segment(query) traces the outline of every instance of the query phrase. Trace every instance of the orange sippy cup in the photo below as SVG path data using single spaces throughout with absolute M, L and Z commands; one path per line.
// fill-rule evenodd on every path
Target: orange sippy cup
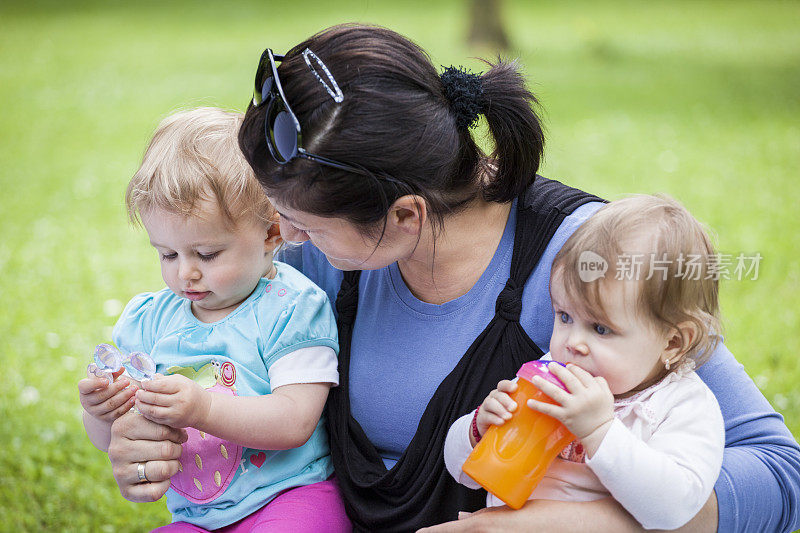
M 463 465 L 463 471 L 488 491 L 496 496 L 513 509 L 518 509 L 524 505 L 556 456 L 575 438 L 560 421 L 526 407 L 527 400 L 532 399 L 553 404 L 557 403 L 532 384 L 532 379 L 536 374 L 566 390 L 562 382 L 547 370 L 548 361 L 533 361 L 523 364 L 518 373 L 518 388 L 511 396 L 518 406 L 511 419 L 501 426 L 490 426 Z

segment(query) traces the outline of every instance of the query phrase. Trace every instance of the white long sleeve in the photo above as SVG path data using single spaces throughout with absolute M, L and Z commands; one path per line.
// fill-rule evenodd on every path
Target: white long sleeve
M 475 412 L 471 412 L 456 420 L 451 426 L 447 435 L 444 448 L 444 457 L 446 468 L 455 480 L 459 483 L 471 489 L 477 489 L 481 486 L 462 471 L 462 467 L 465 462 L 473 450 L 469 438 L 469 432 L 471 429 L 471 422 Z
M 618 418 L 613 423 L 594 456 L 585 462 L 613 497 L 647 529 L 675 529 L 687 523 L 702 507 L 711 493 L 720 471 L 724 446 L 724 425 L 718 404 L 713 394 L 694 373 L 681 379 L 680 386 L 663 388 L 648 398 L 649 419 L 654 427 L 651 435 L 637 435 Z

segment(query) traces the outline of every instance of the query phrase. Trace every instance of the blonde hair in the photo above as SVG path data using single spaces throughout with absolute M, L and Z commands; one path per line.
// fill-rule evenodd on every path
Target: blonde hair
M 184 216 L 196 215 L 203 201 L 216 201 L 224 220 L 232 226 L 247 217 L 267 223 L 275 212 L 239 148 L 237 137 L 243 118 L 242 114 L 211 107 L 202 107 L 172 114 L 160 122 L 145 152 L 140 167 L 129 183 L 126 193 L 126 205 L 130 222 L 141 224 L 141 213 L 155 207 Z
M 570 301 L 580 302 L 590 313 L 592 319 L 602 323 L 610 322 L 601 299 L 601 287 L 616 277 L 614 273 L 619 261 L 626 262 L 639 255 L 654 263 L 645 262 L 638 276 L 632 276 L 638 287 L 637 309 L 645 314 L 656 327 L 665 332 L 688 320 L 698 328 L 698 335 L 687 345 L 682 346 L 682 356 L 693 358 L 698 365 L 707 359 L 722 334 L 718 300 L 717 257 L 707 231 L 679 202 L 666 196 L 638 195 L 614 201 L 600 209 L 574 232 L 555 257 L 550 278 L 559 275 Z M 590 251 L 606 260 L 608 270 L 606 276 L 586 282 L 586 255 Z M 688 275 L 690 259 L 692 273 Z

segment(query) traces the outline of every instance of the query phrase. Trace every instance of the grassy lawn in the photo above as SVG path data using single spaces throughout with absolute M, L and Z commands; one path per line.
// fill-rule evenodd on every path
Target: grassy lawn
M 207 104 L 243 110 L 251 91 L 255 62 L 266 45 L 280 51 L 327 25 L 346 21 L 379 22 L 412 37 L 431 53 L 435 64 L 480 67 L 471 57 L 492 52 L 466 48 L 466 2 L 458 0 L 416 2 L 322 1 L 227 3 L 20 2 L 0 3 L 0 271 L 0 365 L 5 373 L 0 404 L 0 530 L 55 531 L 140 531 L 169 521 L 164 503 L 132 504 L 121 499 L 105 456 L 84 437 L 76 388 L 95 344 L 106 341 L 123 304 L 135 293 L 162 287 L 156 260 L 144 233 L 128 227 L 123 208 L 124 188 L 140 158 L 147 138 L 162 116 L 178 108 Z M 722 297 L 727 343 L 796 436 L 800 436 L 800 320 L 797 303 L 800 292 L 800 228 L 798 171 L 800 164 L 800 59 L 799 4 L 783 2 L 605 2 L 567 3 L 506 0 L 505 17 L 513 48 L 544 107 L 549 137 L 543 173 L 612 199 L 631 192 L 668 192 L 679 199 L 716 232 L 721 252 L 763 255 L 758 280 L 723 282 Z

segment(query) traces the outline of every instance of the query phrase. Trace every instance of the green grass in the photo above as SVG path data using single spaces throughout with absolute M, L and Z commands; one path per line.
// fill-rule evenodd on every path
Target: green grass
M 76 388 L 95 343 L 107 340 L 121 305 L 135 293 L 162 286 L 155 258 L 143 233 L 127 227 L 123 206 L 123 188 L 134 171 L 148 137 L 162 116 L 178 108 L 203 104 L 242 109 L 248 100 L 255 62 L 265 45 L 281 51 L 322 27 L 345 21 L 376 22 L 407 34 L 431 52 L 435 64 L 480 66 L 472 57 L 489 52 L 466 48 L 465 1 L 384 2 L 352 1 L 337 2 L 227 3 L 7 2 L 0 5 L 0 273 L 0 362 L 4 381 L 0 401 L 0 530 L 55 531 L 140 531 L 169 521 L 164 504 L 130 504 L 120 497 L 106 459 L 84 437 Z M 797 437 L 800 433 L 800 321 L 796 305 L 800 291 L 800 216 L 797 209 L 800 144 L 800 32 L 796 32 L 800 5 L 786 2 L 614 2 L 562 3 L 506 1 L 505 18 L 514 49 L 545 110 L 549 137 L 543 173 L 610 198 L 633 192 L 668 192 L 682 201 L 718 234 L 719 249 L 727 253 L 760 252 L 764 258 L 757 281 L 727 281 L 721 287 L 728 344 Z

